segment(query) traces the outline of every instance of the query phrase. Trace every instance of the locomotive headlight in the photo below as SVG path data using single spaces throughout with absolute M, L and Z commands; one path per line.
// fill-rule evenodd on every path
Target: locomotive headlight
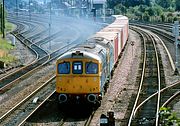
M 98 80 L 96 79 L 98 78 L 94 77 L 94 81 Z

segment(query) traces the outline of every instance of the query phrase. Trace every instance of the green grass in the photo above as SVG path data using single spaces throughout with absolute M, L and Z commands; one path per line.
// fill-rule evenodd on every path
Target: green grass
M 6 50 L 9 50 L 13 49 L 13 46 L 5 39 L 0 38 L 0 49 L 8 51 Z
M 0 53 L 4 54 L 2 55 L 4 56 L 0 55 L 0 61 L 2 61 L 6 63 L 7 64 L 8 64 L 16 60 L 15 56 L 9 54 L 9 51 L 13 49 L 14 47 L 9 43 L 11 42 L 9 42 L 5 39 L 2 38 L 2 33 L 0 33 Z M 9 32 L 13 30 L 14 28 L 15 30 L 15 25 L 6 21 L 5 28 L 5 32 Z
M 12 62 L 17 59 L 13 56 L 9 54 L 9 51 L 14 48 L 6 39 L 3 39 L 0 37 L 0 52 L 1 51 L 6 53 L 6 55 L 2 57 L 0 57 L 0 61 L 2 61 L 6 63 L 7 64 Z M 3 35 L 0 35 L 1 36 Z
M 15 25 L 11 23 L 7 22 L 6 23 L 6 27 L 5 25 L 6 29 L 7 32 L 14 30 L 12 29 L 15 29 Z
M 6 63 L 7 64 L 8 64 L 16 60 L 17 59 L 13 56 L 9 54 L 9 55 L 2 57 L 0 57 L 0 61 L 2 61 Z

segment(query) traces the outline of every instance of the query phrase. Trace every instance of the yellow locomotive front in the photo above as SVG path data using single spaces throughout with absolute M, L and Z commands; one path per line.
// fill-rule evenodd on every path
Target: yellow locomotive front
M 99 101 L 101 89 L 100 78 L 100 74 L 101 64 L 100 60 L 97 56 L 87 52 L 83 52 L 77 51 L 75 52 L 70 52 L 65 54 L 58 59 L 56 65 L 56 91 L 58 94 L 58 99 L 60 103 L 75 102 L 73 101 L 78 102 L 86 100 L 87 101 L 93 103 L 97 103 L 95 102 Z

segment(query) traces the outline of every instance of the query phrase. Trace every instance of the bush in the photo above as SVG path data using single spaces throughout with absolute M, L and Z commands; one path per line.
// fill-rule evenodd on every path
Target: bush
M 180 119 L 178 118 L 177 117 L 175 112 L 172 112 L 170 108 L 162 107 L 160 109 L 160 114 L 159 112 L 160 116 L 160 124 L 162 124 L 164 126 L 169 126 L 174 125 L 177 126 L 175 125 L 179 126 L 180 124 Z

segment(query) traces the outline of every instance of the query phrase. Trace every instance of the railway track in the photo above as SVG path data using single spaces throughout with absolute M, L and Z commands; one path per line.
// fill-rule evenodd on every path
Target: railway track
M 54 76 L 51 78 L 43 84 L 33 92 L 25 98 L 20 102 L 17 104 L 7 112 L 2 115 L 1 114 L 0 121 L 0 125 L 19 125 L 19 126 L 23 124 L 27 119 L 28 118 L 42 105 L 45 101 L 55 93 L 55 84 L 54 86 L 55 80 L 55 76 Z
M 166 107 L 172 102 L 175 100 L 176 100 L 177 97 L 180 96 L 179 87 L 180 89 L 180 81 L 176 81 L 178 82 L 175 82 L 168 86 L 163 88 L 159 91 L 161 94 L 161 98 L 160 107 Z M 155 93 L 148 97 L 145 101 L 140 104 L 137 108 L 138 109 L 142 106 L 144 102 L 148 102 L 147 101 L 152 99 L 152 98 L 157 96 L 158 94 L 158 92 Z M 159 121 L 159 124 L 161 124 L 161 120 L 157 120 Z
M 0 84 L 1 82 L 0 89 L 0 93 L 2 93 L 9 88 L 10 88 L 15 81 L 19 81 L 23 75 L 24 76 L 25 76 L 27 72 L 31 71 L 35 68 L 36 68 L 50 59 L 49 58 L 48 52 L 47 52 L 43 49 L 39 47 L 36 45 L 35 44 L 30 47 L 29 45 L 32 44 L 28 39 L 24 39 L 26 38 L 20 34 L 15 34 L 13 33 L 17 33 L 17 31 L 15 31 L 11 33 L 16 36 L 17 39 L 21 41 L 21 42 L 32 50 L 37 56 L 36 60 L 28 65 L 19 69 L 18 70 L 11 73 L 7 75 L 0 79 Z M 23 29 L 23 26 L 20 25 L 20 28 Z M 19 29 L 18 32 L 19 33 Z
M 155 40 L 151 34 L 149 34 L 144 31 L 139 29 L 135 29 L 143 38 L 144 43 L 143 48 L 144 46 L 143 53 L 143 61 L 141 78 L 139 86 L 139 88 L 135 103 L 133 107 L 132 111 L 128 124 L 128 126 L 133 125 L 140 125 L 144 124 L 151 125 L 158 125 L 158 115 L 160 103 L 160 93 L 153 99 L 150 100 L 152 101 L 144 102 L 148 97 L 154 93 L 159 91 L 164 84 L 165 83 L 164 80 L 162 67 L 160 67 L 161 65 L 160 57 L 158 53 L 159 53 L 156 46 Z M 142 108 L 137 107 L 143 102 L 144 104 L 140 107 Z
M 170 32 L 168 32 L 164 29 L 166 29 L 166 25 L 167 27 L 171 27 L 172 24 L 165 25 L 164 28 L 163 25 L 159 25 L 162 26 L 162 27 L 156 27 L 156 25 L 143 25 L 135 24 L 136 26 L 147 29 L 158 35 L 160 39 L 161 38 L 164 42 L 164 43 L 172 56 L 173 61 L 174 63 L 176 62 L 180 62 L 180 58 L 175 58 L 177 57 L 176 54 L 176 53 L 178 54 L 180 53 L 180 49 L 178 48 L 176 48 L 175 39 L 173 35 L 172 36 L 172 31 Z M 176 71 L 176 70 L 180 71 L 180 66 L 178 63 L 174 66 L 173 70 L 175 75 L 177 74 Z M 164 30 L 162 30 L 163 28 Z
M 179 96 L 180 96 L 180 90 L 179 92 L 180 86 L 180 81 L 178 81 L 165 88 L 161 90 L 162 97 L 161 95 L 162 99 L 161 97 L 162 100 L 161 101 L 161 107 L 166 107 L 170 106 L 170 103 Z
M 147 29 L 157 34 L 158 35 L 162 36 L 168 40 L 172 43 L 174 43 L 174 39 L 173 35 L 169 32 L 165 32 L 165 30 L 160 29 L 154 26 L 148 25 L 136 24 L 132 24 L 132 25 L 143 28 Z
M 48 36 L 49 30 L 50 29 L 47 24 L 48 23 L 43 23 L 39 21 L 33 20 L 30 21 L 25 19 L 21 20 L 17 20 L 16 18 L 9 18 L 9 21 L 15 24 L 19 23 L 29 26 L 30 29 L 24 32 L 21 32 L 21 35 L 25 37 L 25 38 L 31 42 L 33 42 L 37 40 L 37 39 L 41 39 L 44 36 Z M 15 34 L 17 34 L 17 32 L 15 32 L 16 30 L 12 32 Z
M 14 118 L 14 114 L 11 114 L 14 113 L 14 110 L 13 110 L 7 113 L 7 114 L 4 114 L 0 119 L 5 120 L 4 118 L 8 116 L 8 118 L 7 119 L 12 121 L 7 121 L 7 122 L 5 122 L 5 124 L 10 125 L 12 124 L 12 125 L 21 125 L 21 124 L 24 124 L 27 118 L 34 112 L 36 111 L 34 110 L 35 108 L 33 108 L 32 107 L 30 109 L 33 110 L 32 113 L 29 115 L 29 114 L 27 114 L 28 113 L 32 112 L 28 110 L 27 107 L 25 107 L 27 109 L 26 111 L 27 111 L 27 113 L 26 114 L 27 114 L 27 116 L 26 115 L 23 115 L 23 117 L 20 116 L 20 119 L 18 118 L 19 121 L 16 121 L 17 120 L 17 118 L 15 118 L 15 117 L 19 117 L 17 114 Z M 18 111 L 18 113 L 21 115 L 24 111 L 23 110 L 26 110 L 20 107 L 19 107 L 19 105 L 17 105 L 17 108 L 18 110 L 17 111 Z M 29 104 L 32 104 L 32 100 L 27 100 L 31 102 Z M 27 104 L 23 102 L 20 102 L 20 104 Z M 16 107 L 13 107 L 13 108 L 16 108 Z M 9 116 L 9 114 L 11 115 Z M 15 122 L 17 122 L 16 124 Z M 41 96 L 41 95 L 38 95 Z M 35 96 L 32 99 L 33 99 Z M 4 126 L 4 123 L 3 123 Z M 55 87 L 53 89 L 55 88 Z M 24 118 L 24 117 L 26 117 Z M 24 100 L 23 100 L 24 101 Z M 26 101 L 26 100 L 25 101 Z M 24 105 L 23 105 L 24 106 Z M 4 122 L 4 121 L 3 121 Z
M 90 126 L 91 120 L 92 120 L 94 115 L 96 111 L 93 108 L 89 106 L 90 107 L 85 106 L 87 107 L 80 105 L 74 105 L 76 106 L 71 106 L 71 107 L 70 111 L 69 108 L 70 106 L 66 107 L 63 107 L 63 110 L 60 110 L 60 111 L 63 116 L 59 124 L 61 126 L 75 125 L 78 126 Z
M 34 112 L 32 111 L 31 110 L 31 109 L 35 111 L 37 105 L 32 105 L 32 101 L 34 100 L 36 96 L 32 96 L 34 97 L 32 99 L 27 101 L 28 102 L 30 103 L 22 102 L 27 100 L 25 100 L 21 101 L 22 105 L 21 105 L 17 105 L 17 109 L 16 107 L 12 107 L 15 109 L 6 114 L 4 113 L 0 119 L 2 121 L 1 124 L 4 125 L 4 124 L 9 125 L 19 125 L 24 124 L 25 120 L 31 115 L 29 114 Z M 32 76 L 29 74 L 34 74 L 34 71 L 41 67 L 42 66 L 47 64 L 48 63 L 49 63 L 58 57 L 62 54 L 67 51 L 67 49 L 73 48 L 76 44 L 80 44 L 81 43 L 81 39 L 79 36 L 72 41 L 69 42 L 69 45 L 65 44 L 61 45 L 62 46 L 58 49 L 49 54 L 48 57 L 49 58 L 47 62 L 45 62 L 47 61 L 37 64 L 41 66 L 38 67 L 34 66 L 35 69 L 29 71 L 21 76 L 20 76 L 16 79 L 14 81 L 10 82 L 11 84 L 22 81 L 22 80 L 25 77 Z M 25 38 L 18 34 L 22 32 L 19 30 L 15 32 L 13 32 L 17 35 L 19 35 L 20 39 L 23 39 L 28 42 L 25 43 L 26 46 L 36 45 L 36 44 L 30 42 L 25 39 Z M 1 88 L 0 92 L 1 90 L 2 92 L 0 93 L 2 93 L 10 88 L 9 86 L 5 87 Z M 20 25 L 21 29 L 25 29 L 24 27 Z M 51 95 L 48 96 L 43 96 L 47 98 Z M 29 104 L 29 106 L 28 107 L 27 107 L 25 106 Z M 29 111 L 29 107 L 30 105 L 30 109 Z M 41 88 L 40 91 L 38 92 L 41 92 Z M 27 108 L 27 110 L 25 109 L 24 108 Z M 4 120 L 8 119 L 7 120 L 7 121 Z M 42 57 L 43 58 L 46 56 Z M 54 88 L 56 87 L 51 87 Z M 22 106 L 22 108 L 20 107 L 21 106 Z M 32 37 L 31 39 L 33 39 Z M 40 42 L 39 44 L 41 44 Z M 43 94 L 45 94 L 44 92 Z M 25 107 L 23 108 L 23 106 Z M 42 90 L 43 92 L 43 89 Z M 53 94 L 53 91 L 52 92 Z M 13 114 L 14 113 L 16 114 Z M 17 117 L 19 118 L 16 118 Z
M 37 60 L 37 62 L 29 64 L 28 66 L 24 67 L 17 71 L 16 71 L 10 75 L 0 80 L 1 84 L 0 87 L 1 85 L 0 89 L 0 93 L 2 93 L 9 89 L 14 83 L 18 81 L 24 77 L 27 77 L 29 73 L 32 73 L 37 69 L 41 67 L 55 59 L 61 55 L 65 52 L 67 51 L 67 46 L 69 49 L 77 45 L 78 43 L 76 42 L 80 42 L 80 39 L 82 38 L 79 38 L 77 39 L 76 40 L 69 43 L 71 45 L 66 45 L 61 47 L 61 48 L 57 50 L 52 52 L 52 53 L 45 56 Z M 10 79 L 7 79 L 8 78 Z
M 25 45 L 35 52 L 36 56 L 37 54 L 37 59 L 35 61 L 28 65 L 12 73 L 11 73 L 4 77 L 0 79 L 1 84 L 0 87 L 0 93 L 2 93 L 11 88 L 12 85 L 16 82 L 17 82 L 24 77 L 28 75 L 28 73 L 32 73 L 33 72 L 37 69 L 45 64 L 46 64 L 55 58 L 62 54 L 59 50 L 63 50 L 64 53 L 66 51 L 62 49 L 63 47 L 55 51 L 50 54 L 47 52 L 42 48 L 38 45 L 40 44 L 44 43 L 44 41 L 41 41 L 37 43 L 39 44 L 37 45 L 33 43 L 20 34 L 15 34 L 13 33 L 20 33 L 16 31 L 15 31 L 11 34 L 13 34 Z M 59 32 L 54 34 L 54 35 L 47 37 L 45 42 L 48 42 L 56 37 L 59 37 L 57 36 L 63 32 L 61 31 Z M 23 26 L 20 25 L 20 28 L 23 29 Z M 65 48 L 67 49 L 66 46 Z M 73 46 L 75 46 L 74 44 Z

